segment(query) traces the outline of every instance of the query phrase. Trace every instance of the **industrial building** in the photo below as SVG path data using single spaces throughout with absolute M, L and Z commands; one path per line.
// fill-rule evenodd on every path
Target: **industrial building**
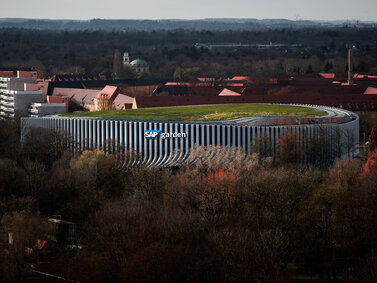
M 76 149 L 81 150 L 93 148 L 106 149 L 107 142 L 112 141 L 114 148 L 133 153 L 132 163 L 137 164 L 146 164 L 152 166 L 172 166 L 179 165 L 187 159 L 191 149 L 196 145 L 207 146 L 211 145 L 228 147 L 232 146 L 240 148 L 245 152 L 249 152 L 251 146 L 260 138 L 264 137 L 268 139 L 271 145 L 271 156 L 277 151 L 277 141 L 285 131 L 294 131 L 300 138 L 301 148 L 308 148 L 315 139 L 321 138 L 325 140 L 328 162 L 330 163 L 337 157 L 357 156 L 358 152 L 359 132 L 359 119 L 357 115 L 348 111 L 331 107 L 315 106 L 310 106 L 327 112 L 327 116 L 314 118 L 296 117 L 256 117 L 214 122 L 181 122 L 122 119 L 53 117 L 33 118 L 22 118 L 22 136 L 24 137 L 30 127 L 37 127 L 61 132 L 71 136 L 77 145 Z M 304 151 L 301 162 L 305 162 L 309 158 Z M 338 150 L 336 156 L 332 154 Z

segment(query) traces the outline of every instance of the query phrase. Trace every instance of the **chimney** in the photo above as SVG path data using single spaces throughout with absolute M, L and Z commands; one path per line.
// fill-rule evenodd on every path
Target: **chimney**
M 352 48 L 351 46 L 348 50 L 348 85 L 352 85 L 353 83 L 353 76 L 352 67 L 353 69 L 352 64 L 353 66 L 352 57 Z

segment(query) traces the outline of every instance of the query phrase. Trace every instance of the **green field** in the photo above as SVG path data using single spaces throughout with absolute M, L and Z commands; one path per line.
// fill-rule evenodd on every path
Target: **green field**
M 226 105 L 209 105 L 189 106 L 167 107 L 144 108 L 129 110 L 117 110 L 93 112 L 85 112 L 64 114 L 63 116 L 74 117 L 93 117 L 108 118 L 131 119 L 159 120 L 182 121 L 218 121 L 227 120 L 245 117 L 271 116 L 282 117 L 293 117 L 291 116 L 303 117 L 324 116 L 328 112 L 317 110 L 312 108 L 286 105 L 258 104 L 228 104 Z

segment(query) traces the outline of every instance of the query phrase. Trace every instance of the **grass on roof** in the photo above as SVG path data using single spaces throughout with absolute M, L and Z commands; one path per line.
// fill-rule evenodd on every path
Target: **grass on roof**
M 286 105 L 260 104 L 227 104 L 225 105 L 210 105 L 188 106 L 166 107 L 143 108 L 139 109 L 118 110 L 91 112 L 70 113 L 62 115 L 69 117 L 92 117 L 107 118 L 130 119 L 160 120 L 181 121 L 216 121 L 227 120 L 245 117 L 270 116 L 283 117 L 294 117 L 292 116 L 302 117 L 324 116 L 328 112 L 315 109 L 309 107 L 305 107 Z

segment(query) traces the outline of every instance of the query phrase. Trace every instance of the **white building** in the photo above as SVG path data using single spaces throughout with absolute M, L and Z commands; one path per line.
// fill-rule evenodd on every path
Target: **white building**
M 5 118 L 10 118 L 28 116 L 28 109 L 30 105 L 35 102 L 43 102 L 43 95 L 41 90 L 28 91 L 18 90 L 11 90 L 5 89 L 0 91 L 0 117 Z
M 33 90 L 25 90 L 28 88 L 25 86 L 32 84 L 33 86 L 36 82 L 36 79 L 33 77 L 0 77 L 0 118 L 11 118 L 24 116 L 28 116 L 28 109 L 30 104 L 36 102 L 43 102 L 43 96 L 42 91 L 37 88 Z

